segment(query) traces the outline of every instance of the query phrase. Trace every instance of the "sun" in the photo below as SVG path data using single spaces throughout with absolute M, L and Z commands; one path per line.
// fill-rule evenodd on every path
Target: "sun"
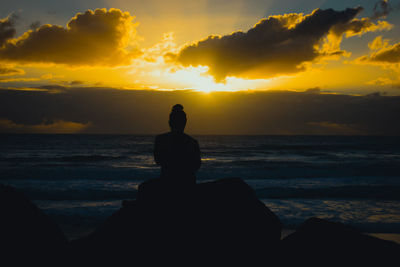
M 207 93 L 214 91 L 232 91 L 231 87 L 225 83 L 216 83 L 213 78 L 213 77 L 207 74 L 208 67 L 199 66 L 201 67 L 193 67 L 183 68 L 178 70 L 172 74 L 172 78 L 178 83 L 185 85 L 187 88 L 185 89 L 191 89 Z
M 186 87 L 183 89 L 191 89 L 202 92 L 207 93 L 218 91 L 233 91 L 248 90 L 255 89 L 261 85 L 266 85 L 268 82 L 268 80 L 249 80 L 233 77 L 227 77 L 225 82 L 217 83 L 212 76 L 208 74 L 208 66 L 200 66 L 198 67 L 189 67 L 180 69 L 172 73 L 170 73 L 170 77 L 175 83 L 184 85 Z
M 205 93 L 218 92 L 231 92 L 247 90 L 255 90 L 259 89 L 266 90 L 276 83 L 273 78 L 271 79 L 247 79 L 235 77 L 226 77 L 225 82 L 216 82 L 213 76 L 208 73 L 209 68 L 208 66 L 186 67 L 178 67 L 169 65 L 164 63 L 163 59 L 158 59 L 160 60 L 152 65 L 152 70 L 147 70 L 143 76 L 136 80 L 137 82 L 150 85 L 162 91 L 187 90 L 192 90 Z M 133 71 L 128 73 L 132 75 Z

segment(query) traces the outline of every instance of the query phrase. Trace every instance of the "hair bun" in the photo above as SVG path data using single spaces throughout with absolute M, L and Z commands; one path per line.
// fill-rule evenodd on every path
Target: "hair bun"
M 177 104 L 172 107 L 172 112 L 182 112 L 184 108 L 181 104 Z

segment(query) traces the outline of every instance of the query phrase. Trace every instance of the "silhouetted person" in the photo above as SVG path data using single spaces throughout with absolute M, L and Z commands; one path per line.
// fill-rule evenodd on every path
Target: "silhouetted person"
M 194 185 L 196 182 L 195 172 L 200 168 L 201 162 L 200 151 L 198 143 L 195 139 L 184 133 L 185 126 L 187 121 L 186 114 L 183 110 L 183 106 L 179 104 L 175 104 L 169 116 L 169 124 L 171 131 L 160 135 L 156 136 L 154 150 L 154 158 L 156 163 L 161 166 L 161 179 L 167 179 L 176 185 Z

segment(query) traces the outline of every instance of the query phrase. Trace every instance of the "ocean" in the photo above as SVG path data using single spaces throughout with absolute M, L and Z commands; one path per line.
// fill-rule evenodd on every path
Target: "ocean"
M 286 228 L 295 228 L 306 219 L 313 216 L 341 222 L 354 226 L 365 232 L 400 233 L 400 137 L 340 136 L 194 136 L 199 142 L 202 154 L 202 165 L 197 177 L 198 183 L 229 177 L 240 177 L 254 189 L 258 197 L 274 212 L 278 215 Z M 123 199 L 135 199 L 138 185 L 142 182 L 159 176 L 159 168 L 153 161 L 153 135 L 82 135 L 76 134 L 66 135 L 2 134 L 0 141 L 0 183 L 11 185 L 22 191 L 40 208 L 60 225 L 70 239 L 77 238 L 90 232 L 120 207 Z

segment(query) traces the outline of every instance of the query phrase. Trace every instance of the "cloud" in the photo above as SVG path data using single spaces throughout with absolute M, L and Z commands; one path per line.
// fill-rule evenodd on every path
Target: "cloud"
M 208 94 L 190 91 L 182 91 L 166 92 L 141 90 L 124 90 L 105 88 L 88 88 L 82 87 L 64 88 L 58 93 L 52 93 L 57 87 L 46 86 L 48 90 L 24 91 L 0 89 L 0 118 L 6 119 L 17 125 L 50 125 L 56 122 L 72 122 L 87 126 L 79 131 L 86 133 L 136 133 L 155 134 L 168 130 L 168 115 L 172 105 L 179 103 L 183 104 L 188 116 L 187 133 L 192 134 L 358 134 L 381 135 L 400 135 L 400 125 L 397 118 L 400 113 L 400 96 L 375 95 L 361 96 L 304 92 L 275 91 L 265 92 L 216 92 Z M 4 126 L 0 131 L 12 131 Z M 47 126 L 41 126 L 44 132 Z
M 392 45 L 389 44 L 390 40 L 386 39 L 382 39 L 382 37 L 378 35 L 370 44 L 369 42 L 369 47 L 371 51 L 370 55 L 365 55 L 355 60 L 355 63 L 367 64 L 390 65 L 397 65 L 400 61 L 400 42 Z
M 0 83 L 4 83 L 17 82 L 33 82 L 42 80 L 39 78 L 30 78 L 21 77 L 17 78 L 0 78 Z
M 82 85 L 84 84 L 84 82 L 79 80 L 74 80 L 68 83 L 73 86 Z
M 21 69 L 8 67 L 0 65 L 0 76 L 6 76 L 21 75 L 25 74 L 25 71 Z
M 366 82 L 367 85 L 385 86 L 388 85 L 397 85 L 398 83 L 398 81 L 390 79 L 390 78 L 383 77 L 379 77 L 379 78 Z
M 170 33 L 164 33 L 162 40 L 151 47 L 148 48 L 144 50 L 143 57 L 147 62 L 155 63 L 159 59 L 163 59 L 163 55 L 169 52 L 177 50 L 174 33 L 172 32 L 168 32 Z
M 363 34 L 367 32 L 391 28 L 389 23 L 384 22 L 372 23 L 369 18 L 354 19 L 363 9 L 359 8 L 349 8 L 343 11 L 336 11 L 332 9 L 323 10 L 317 9 L 308 15 L 298 14 L 291 14 L 271 16 L 261 20 L 252 28 L 246 32 L 238 31 L 228 35 L 222 36 L 213 35 L 197 42 L 184 47 L 177 53 L 169 53 L 164 56 L 168 59 L 186 67 L 203 65 L 209 67 L 209 72 L 218 81 L 224 80 L 228 76 L 233 76 L 245 78 L 267 78 L 285 74 L 294 73 L 305 70 L 306 65 L 320 58 L 341 55 L 345 53 L 339 47 L 343 34 L 347 37 Z
M 392 8 L 391 7 L 388 1 L 389 0 L 381 0 L 377 2 L 374 7 L 374 14 L 372 18 L 377 19 L 384 17 L 386 17 L 390 12 Z
M 391 45 L 389 39 L 383 39 L 382 36 L 378 36 L 371 42 L 368 45 L 370 49 L 370 54 L 362 56 L 354 60 L 352 63 L 366 65 L 376 65 L 390 71 L 386 77 L 379 77 L 366 83 L 367 85 L 383 86 L 395 88 L 399 88 L 400 80 L 399 76 L 400 72 L 400 42 L 395 44 Z
M 41 22 L 39 21 L 36 21 L 32 22 L 29 26 L 29 27 L 31 30 L 35 30 L 41 26 Z
M 369 18 L 363 18 L 361 19 L 354 19 L 348 23 L 344 23 L 338 24 L 332 27 L 332 34 L 336 35 L 337 36 L 342 36 L 343 34 L 347 37 L 360 36 L 368 32 L 372 32 L 385 30 L 389 30 L 393 28 L 393 25 L 392 25 L 385 21 L 378 21 L 376 24 L 372 22 Z
M 372 22 L 370 18 L 363 18 L 359 19 L 354 19 L 347 23 L 340 23 L 333 26 L 328 34 L 325 39 L 326 40 L 322 46 L 321 53 L 328 51 L 328 56 L 330 51 L 337 51 L 336 55 L 347 55 L 346 51 L 340 51 L 340 45 L 344 36 L 348 38 L 355 36 L 360 36 L 366 33 L 371 32 L 387 30 L 391 30 L 393 27 L 393 25 L 385 21 L 377 21 L 376 23 Z M 334 57 L 336 53 L 332 53 Z
M 321 93 L 321 89 L 318 87 L 314 87 L 316 88 L 310 88 L 305 90 L 304 93 L 315 94 L 319 94 Z
M 14 14 L 11 14 L 11 15 L 3 19 L 0 19 L 0 47 L 1 47 L 5 44 L 7 40 L 11 39 L 16 35 L 16 31 L 14 27 L 15 25 L 15 21 L 17 18 L 18 17 Z
M 374 13 L 372 17 L 372 19 L 376 19 L 385 18 L 392 12 L 400 9 L 400 4 L 396 5 L 398 6 L 394 6 L 388 2 L 390 1 L 388 0 L 381 0 L 377 2 L 374 7 Z
M 52 122 L 44 122 L 40 124 L 34 125 L 30 125 L 18 124 L 10 120 L 6 119 L 0 119 L 0 132 L 19 133 L 78 133 L 82 131 L 86 128 L 90 126 L 90 123 L 85 124 L 65 121 L 61 120 Z
M 132 58 L 138 56 L 139 50 L 132 43 L 136 34 L 136 28 L 137 24 L 132 23 L 133 17 L 127 12 L 123 12 L 118 9 L 97 9 L 93 11 L 89 10 L 82 14 L 79 13 L 69 21 L 66 27 L 55 25 L 46 24 L 41 26 L 34 30 L 29 30 L 17 39 L 9 39 L 14 35 L 10 33 L 7 38 L 3 38 L 4 45 L 0 50 L 0 60 L 6 60 L 21 63 L 57 63 L 75 66 L 84 65 L 94 65 L 113 66 L 129 64 Z
M 384 48 L 376 52 L 371 56 L 369 60 L 373 62 L 378 62 L 395 63 L 399 63 L 400 61 L 400 43 L 398 43 L 386 48 Z
M 338 135 L 342 134 L 353 135 L 360 135 L 365 134 L 364 132 L 358 129 L 358 125 L 356 124 L 344 124 L 327 121 L 320 121 L 318 122 L 312 122 L 306 123 L 310 126 L 316 134 L 327 134 L 329 135 L 333 134 Z

